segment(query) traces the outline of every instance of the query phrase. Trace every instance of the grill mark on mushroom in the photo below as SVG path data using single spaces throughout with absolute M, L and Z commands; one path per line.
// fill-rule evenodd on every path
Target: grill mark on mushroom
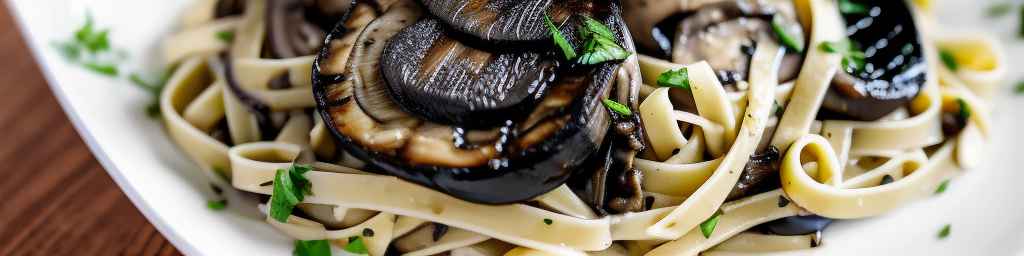
M 314 79 L 314 93 L 327 127 L 340 141 L 339 145 L 351 154 L 384 172 L 472 202 L 498 204 L 527 200 L 561 185 L 604 140 L 611 124 L 611 117 L 600 100 L 614 94 L 619 63 L 607 63 L 595 66 L 577 67 L 551 65 L 551 79 L 541 88 L 550 88 L 550 93 L 531 95 L 528 100 L 537 101 L 537 107 L 523 112 L 519 118 L 513 114 L 494 125 L 479 127 L 462 124 L 455 125 L 413 118 L 414 122 L 380 119 L 363 107 L 359 86 L 388 86 L 388 99 L 406 109 L 409 103 L 395 96 L 390 78 L 384 79 L 375 69 L 387 69 L 387 64 L 369 59 L 359 50 L 395 44 L 397 38 L 387 35 L 357 40 L 352 55 L 351 78 L 336 84 L 326 80 Z M 536 47 L 532 44 L 507 45 L 500 42 L 470 38 L 442 29 L 442 35 L 466 48 L 441 54 L 447 58 L 461 58 L 481 65 L 463 65 L 457 74 L 486 74 L 503 55 L 515 53 L 517 58 L 527 55 L 546 61 L 552 61 L 552 46 Z M 434 18 L 417 19 L 417 5 L 401 1 L 396 3 L 382 16 L 369 25 L 359 38 L 380 32 L 375 24 L 389 20 L 420 24 Z M 623 33 L 624 24 L 619 16 L 618 6 L 613 3 L 601 7 L 589 6 L 587 10 L 605 10 L 601 12 L 591 12 L 596 19 L 610 26 L 622 45 L 630 45 Z M 337 70 L 328 66 L 333 50 L 329 46 L 317 58 L 313 73 L 320 74 L 324 70 Z M 477 131 L 492 142 L 461 147 L 455 142 Z M 337 106 L 327 104 L 347 97 L 356 98 Z M 339 30 L 334 30 L 327 41 L 340 39 Z M 411 60 L 401 60 L 391 64 L 407 66 Z M 369 83 L 367 78 L 377 78 L 379 83 Z M 437 42 L 430 42 L 427 47 L 437 48 Z M 454 156 L 463 153 L 474 153 L 468 157 Z M 470 51 L 486 52 L 489 58 Z M 491 52 L 498 45 L 507 49 Z M 432 67 L 439 71 L 445 67 L 436 65 Z M 449 154 L 439 158 L 430 154 Z M 625 101 L 631 106 L 637 102 Z M 637 88 L 625 88 L 633 92 Z

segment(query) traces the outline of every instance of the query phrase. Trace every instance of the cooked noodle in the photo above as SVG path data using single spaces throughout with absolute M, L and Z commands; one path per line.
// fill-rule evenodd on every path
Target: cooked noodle
M 1003 51 L 993 39 L 980 35 L 943 35 L 929 12 L 912 7 L 927 67 L 924 85 L 910 102 L 876 121 L 861 121 L 820 114 L 837 73 L 844 72 L 842 55 L 819 50 L 819 44 L 844 40 L 844 22 L 833 0 L 797 0 L 789 5 L 807 33 L 808 46 L 797 74 L 791 80 L 780 76 L 787 49 L 773 40 L 757 42 L 745 66 L 749 73 L 739 81 L 723 81 L 713 60 L 681 64 L 639 53 L 625 60 L 612 79 L 623 89 L 607 97 L 638 102 L 632 108 L 642 122 L 646 147 L 630 164 L 636 169 L 646 205 L 639 211 L 618 213 L 596 206 L 573 186 L 563 184 L 535 199 L 509 204 L 478 204 L 380 172 L 373 164 L 345 150 L 318 111 L 311 74 L 320 46 L 343 54 L 326 60 L 340 73 L 359 72 L 348 56 L 364 54 L 361 45 L 354 45 L 366 27 L 397 8 L 410 8 L 406 0 L 358 2 L 341 22 L 348 32 L 324 47 L 322 38 L 292 40 L 295 56 L 279 55 L 274 37 L 286 32 L 272 31 L 273 0 L 248 0 L 240 10 L 221 11 L 220 0 L 198 0 L 182 19 L 181 30 L 165 39 L 163 59 L 177 68 L 159 99 L 163 120 L 171 137 L 216 183 L 260 195 L 263 204 L 274 192 L 265 182 L 274 180 L 275 170 L 307 162 L 314 170 L 306 174 L 312 190 L 285 223 L 266 216 L 266 221 L 282 233 L 299 240 L 326 239 L 343 248 L 350 237 L 362 237 L 370 254 L 436 255 L 450 252 L 455 255 L 680 255 L 747 253 L 807 249 L 821 243 L 821 233 L 786 236 L 763 233 L 763 224 L 788 217 L 813 215 L 834 220 L 875 217 L 931 195 L 940 183 L 977 164 L 991 128 L 989 97 L 1006 71 Z M 777 180 L 767 179 L 768 189 L 733 192 L 745 179 L 753 157 L 770 148 L 779 150 Z M 364 112 L 347 113 L 370 121 L 356 124 L 374 128 L 358 139 L 387 147 L 409 133 L 390 123 L 376 123 Z M 681 94 L 678 88 L 657 87 L 659 74 L 683 68 L 688 70 L 689 91 Z M 968 105 L 972 113 L 956 134 L 944 133 L 944 116 L 958 111 Z M 495 154 L 484 147 L 479 152 L 439 147 L 423 154 L 457 155 L 454 159 L 469 161 L 479 154 Z M 939 49 L 953 52 L 965 64 L 955 71 L 941 65 Z M 700 224 L 721 212 L 714 232 L 705 238 Z M 219 41 L 214 35 L 225 30 L 234 34 L 232 42 Z M 696 10 L 700 3 L 675 8 Z M 352 79 L 337 82 L 350 88 Z M 446 232 L 436 237 L 442 223 Z M 365 228 L 375 232 L 366 237 Z

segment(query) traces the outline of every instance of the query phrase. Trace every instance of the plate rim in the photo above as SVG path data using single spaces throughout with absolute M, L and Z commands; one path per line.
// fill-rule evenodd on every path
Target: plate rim
M 14 0 L 3 1 L 11 16 L 22 42 L 26 45 L 32 58 L 46 82 L 48 87 L 57 100 L 59 105 L 71 123 L 73 127 L 94 157 L 123 193 L 127 196 L 129 200 L 156 229 L 178 250 L 185 255 L 201 255 L 200 250 L 184 240 L 179 233 L 161 218 L 154 210 L 128 182 L 117 165 L 112 162 L 107 153 L 98 144 L 91 132 L 85 126 L 76 109 L 71 106 L 68 97 L 57 82 L 53 70 L 45 59 L 39 46 L 33 43 L 32 36 L 29 32 L 24 15 L 18 7 Z

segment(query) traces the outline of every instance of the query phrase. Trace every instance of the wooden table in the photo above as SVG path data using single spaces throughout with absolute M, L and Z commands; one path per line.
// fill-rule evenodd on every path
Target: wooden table
M 176 255 L 180 254 L 140 213 L 116 185 L 92 155 L 74 129 L 54 98 L 24 42 L 6 5 L 0 3 L 0 69 L 0 164 L 0 193 L 3 197 L 0 209 L 0 255 Z

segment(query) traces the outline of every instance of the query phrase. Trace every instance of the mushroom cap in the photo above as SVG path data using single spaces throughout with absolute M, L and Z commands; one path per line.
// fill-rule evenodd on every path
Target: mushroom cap
M 600 100 L 613 94 L 616 87 L 616 75 L 622 63 L 604 63 L 599 65 L 557 69 L 557 74 L 541 95 L 536 106 L 525 115 L 493 127 L 464 127 L 425 120 L 405 111 L 407 102 L 402 102 L 386 87 L 393 87 L 384 73 L 385 46 L 402 32 L 392 24 L 412 24 L 421 19 L 417 5 L 399 1 L 365 29 L 356 41 L 350 60 L 347 79 L 338 79 L 340 74 L 330 71 L 345 70 L 330 66 L 338 55 L 331 42 L 342 36 L 338 28 L 330 34 L 327 45 L 318 56 L 314 66 L 314 93 L 321 116 L 344 150 L 370 165 L 370 169 L 401 178 L 468 201 L 492 204 L 512 203 L 531 199 L 563 184 L 599 146 L 608 131 L 611 118 Z M 622 45 L 629 45 L 617 4 L 608 4 L 607 9 L 594 17 L 612 29 Z M 382 105 L 365 106 L 367 99 L 392 102 L 389 110 L 397 110 L 406 114 L 386 119 L 377 117 L 369 108 Z M 410 65 L 414 60 L 395 58 L 397 66 Z M 489 138 L 477 144 L 459 142 L 473 140 L 477 137 Z M 550 45 L 533 51 L 552 51 Z M 475 136 L 488 133 L 494 136 Z M 457 65 L 448 67 L 465 68 Z

